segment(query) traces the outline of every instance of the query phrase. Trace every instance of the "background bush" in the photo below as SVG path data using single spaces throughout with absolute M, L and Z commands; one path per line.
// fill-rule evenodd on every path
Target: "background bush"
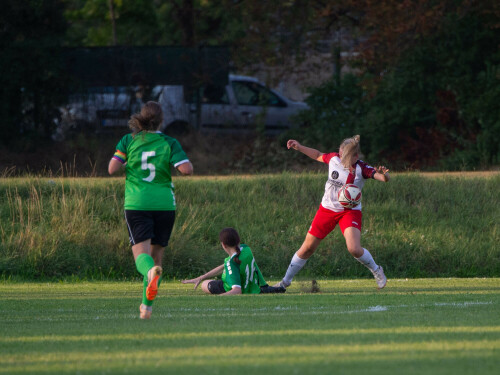
M 437 31 L 426 36 L 419 36 L 412 47 L 403 52 L 394 66 L 389 66 L 379 75 L 345 76 L 340 85 L 335 84 L 334 79 L 311 92 L 308 102 L 311 109 L 299 117 L 299 121 L 310 124 L 309 128 L 301 132 L 301 140 L 328 149 L 350 135 L 361 134 L 363 139 L 363 150 L 368 160 L 390 161 L 394 168 L 428 168 L 451 170 L 461 170 L 487 167 L 498 163 L 500 159 L 500 68 L 500 52 L 496 41 L 500 40 L 500 27 L 480 27 L 485 20 L 484 15 L 472 11 L 462 16 L 452 13 L 445 18 Z

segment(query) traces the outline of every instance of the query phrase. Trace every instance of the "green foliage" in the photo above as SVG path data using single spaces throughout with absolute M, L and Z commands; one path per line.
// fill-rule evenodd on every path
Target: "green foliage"
M 362 135 L 362 149 L 367 159 L 387 163 L 392 168 L 415 168 L 432 167 L 451 170 L 485 167 L 498 163 L 500 148 L 500 106 L 500 53 L 497 42 L 500 38 L 500 28 L 481 27 L 482 15 L 472 11 L 462 17 L 452 14 L 445 18 L 439 30 L 435 33 L 417 40 L 411 48 L 407 48 L 393 67 L 389 67 L 378 80 L 367 76 L 355 78 L 347 75 L 339 86 L 333 80 L 312 91 L 308 101 L 311 107 L 300 119 L 312 125 L 300 139 L 330 149 L 337 146 L 343 138 L 357 134 Z
M 363 112 L 365 111 L 363 101 L 366 94 L 361 87 L 361 79 L 353 75 L 345 75 L 339 86 L 332 80 L 329 81 L 317 88 L 311 90 L 311 96 L 306 100 L 311 109 L 301 112 L 295 119 L 296 122 L 306 124 L 306 127 L 290 131 L 287 135 L 302 141 L 306 144 L 314 144 L 318 149 L 332 151 L 338 147 L 342 140 L 355 134 L 358 129 L 358 118 L 363 116 Z
M 207 1 L 176 0 L 161 2 L 151 0 L 129 1 L 113 0 L 117 44 L 126 46 L 149 45 L 179 45 L 187 47 L 193 47 L 200 44 L 221 45 L 234 42 L 237 37 L 244 35 L 244 30 L 235 11 L 239 10 L 232 1 L 215 2 Z M 113 35 L 111 13 L 108 0 L 72 0 L 67 3 L 65 17 L 72 22 L 67 35 L 68 44 L 73 45 L 98 46 L 113 45 Z
M 500 180 L 498 175 L 488 178 L 446 178 L 430 179 L 417 175 L 397 175 L 387 184 L 369 180 L 363 191 L 363 222 L 362 243 L 386 269 L 390 277 L 499 276 L 500 270 L 498 243 L 500 239 L 498 219 L 500 212 L 497 193 Z M 71 275 L 81 278 L 129 278 L 137 276 L 130 249 L 126 226 L 123 219 L 123 179 L 73 179 L 17 178 L 3 180 L 0 189 L 0 276 L 19 276 L 29 279 L 60 278 Z M 301 244 L 321 199 L 325 178 L 323 174 L 287 174 L 244 177 L 183 178 L 175 181 L 178 210 L 173 234 L 165 255 L 164 266 L 166 278 L 196 276 L 220 264 L 225 255 L 218 241 L 218 232 L 225 227 L 232 226 L 238 230 L 243 242 L 252 248 L 260 268 L 266 278 L 282 278 L 293 254 Z M 371 277 L 370 273 L 346 252 L 345 241 L 338 229 L 327 237 L 301 273 L 302 277 Z M 474 191 L 474 203 L 463 197 L 470 197 Z
M 370 106 L 367 116 L 369 126 L 368 133 L 370 141 L 369 155 L 385 156 L 391 160 L 399 160 L 416 167 L 440 164 L 450 169 L 484 167 L 493 164 L 498 154 L 498 134 L 495 130 L 496 120 L 500 114 L 499 107 L 492 104 L 500 101 L 499 91 L 500 77 L 492 75 L 492 68 L 500 62 L 500 54 L 493 42 L 500 37 L 500 30 L 483 28 L 478 25 L 480 19 L 475 13 L 459 19 L 453 15 L 448 17 L 440 32 L 423 39 L 403 55 L 396 68 L 392 69 L 383 79 Z M 484 145 L 476 141 L 491 136 L 491 144 Z M 457 164 L 460 155 L 467 157 Z M 373 137 L 377 132 L 379 137 Z
M 500 51 L 496 66 L 487 62 L 485 70 L 478 73 L 474 81 L 473 90 L 463 92 L 463 96 L 462 100 L 464 121 L 475 125 L 475 133 L 473 134 L 471 144 L 462 151 L 457 152 L 457 157 L 462 153 L 471 160 L 466 165 L 477 165 L 481 166 L 496 165 L 500 163 L 500 110 L 498 106 L 500 99 Z
M 65 16 L 71 23 L 67 35 L 67 44 L 74 46 L 108 46 L 113 45 L 113 32 L 110 8 L 110 0 L 72 0 L 67 2 Z M 128 46 L 154 45 L 158 38 L 159 22 L 155 1 L 151 0 L 131 1 L 113 0 L 113 7 L 115 20 L 117 44 Z

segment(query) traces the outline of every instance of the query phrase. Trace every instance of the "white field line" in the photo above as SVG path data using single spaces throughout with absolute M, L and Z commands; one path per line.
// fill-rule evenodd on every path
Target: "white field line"
M 284 315 L 284 313 L 297 313 L 301 315 L 313 315 L 324 314 L 328 315 L 364 313 L 381 312 L 392 310 L 407 308 L 436 307 L 455 307 L 464 308 L 479 305 L 492 305 L 493 301 L 481 302 L 477 301 L 475 302 L 463 302 L 441 303 L 417 304 L 410 305 L 400 304 L 402 305 L 373 306 L 363 309 L 358 309 L 338 311 L 331 310 L 332 306 L 309 307 L 307 311 L 302 311 L 301 307 L 297 306 L 279 306 L 268 308 L 248 309 L 248 313 L 242 314 L 239 309 L 233 308 L 216 309 L 182 308 L 178 310 L 184 316 L 186 316 L 186 311 L 188 316 L 201 316 L 197 313 L 203 314 L 209 312 L 219 312 L 218 316 L 230 315 L 247 316 L 255 316 L 262 312 L 264 316 L 270 313 L 273 315 Z M 172 317 L 174 316 L 171 312 L 168 316 Z M 209 316 L 208 313 L 203 316 Z
M 184 308 L 172 309 L 166 312 L 159 311 L 154 313 L 156 317 L 167 318 L 209 317 L 262 316 L 301 315 L 330 315 L 349 314 L 372 313 L 378 313 L 410 308 L 437 307 L 466 308 L 481 305 L 494 305 L 493 301 L 479 302 L 481 301 L 464 301 L 466 302 L 434 303 L 405 305 L 407 304 L 393 305 L 378 305 L 360 309 L 335 310 L 335 306 L 314 306 L 310 307 L 300 306 L 281 306 L 247 309 L 243 312 L 238 308 Z M 91 315 L 85 316 L 85 310 L 79 310 L 76 318 L 73 314 L 77 311 L 73 309 L 57 309 L 57 315 L 50 317 L 29 317 L 30 321 L 49 321 L 94 320 L 111 320 L 127 318 L 136 318 L 138 314 L 125 314 L 119 313 L 115 310 L 100 310 L 98 315 Z M 17 322 L 26 320 L 24 316 L 12 317 L 0 319 L 0 323 Z M 0 314 L 7 312 L 3 310 L 0 310 Z

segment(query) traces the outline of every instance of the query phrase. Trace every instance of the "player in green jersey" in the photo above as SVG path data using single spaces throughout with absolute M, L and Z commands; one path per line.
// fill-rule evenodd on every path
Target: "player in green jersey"
M 108 171 L 112 176 L 124 166 L 126 175 L 125 190 L 125 217 L 137 270 L 144 276 L 143 299 L 140 308 L 140 319 L 147 319 L 151 317 L 153 300 L 155 299 L 161 280 L 162 270 L 161 265 L 164 250 L 168 243 L 175 219 L 176 204 L 171 174 L 171 165 L 185 175 L 193 174 L 193 167 L 178 141 L 160 132 L 159 128 L 162 122 L 162 110 L 158 103 L 150 101 L 145 104 L 139 113 L 132 115 L 129 125 L 133 132 L 124 136 L 117 145 L 116 151 L 109 164 Z
M 240 238 L 238 232 L 233 228 L 225 228 L 220 232 L 219 237 L 222 247 L 229 256 L 225 258 L 224 263 L 205 274 L 194 279 L 187 280 L 183 280 L 182 283 L 186 284 L 190 283 L 195 284 L 195 290 L 201 282 L 202 289 L 205 293 L 222 295 L 245 294 L 272 293 L 280 293 L 285 292 L 285 288 L 268 286 L 262 275 L 254 258 L 251 249 L 246 245 L 240 243 Z M 222 274 L 221 280 L 206 280 L 221 274 Z

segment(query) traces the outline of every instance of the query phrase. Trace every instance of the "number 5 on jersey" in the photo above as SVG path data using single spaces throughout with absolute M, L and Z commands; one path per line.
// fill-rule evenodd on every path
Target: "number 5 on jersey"
M 150 151 L 148 152 L 142 152 L 142 162 L 141 166 L 142 170 L 150 170 L 150 173 L 148 177 L 142 179 L 145 181 L 150 182 L 155 178 L 155 165 L 147 162 L 148 157 L 152 157 L 155 156 L 155 151 Z

